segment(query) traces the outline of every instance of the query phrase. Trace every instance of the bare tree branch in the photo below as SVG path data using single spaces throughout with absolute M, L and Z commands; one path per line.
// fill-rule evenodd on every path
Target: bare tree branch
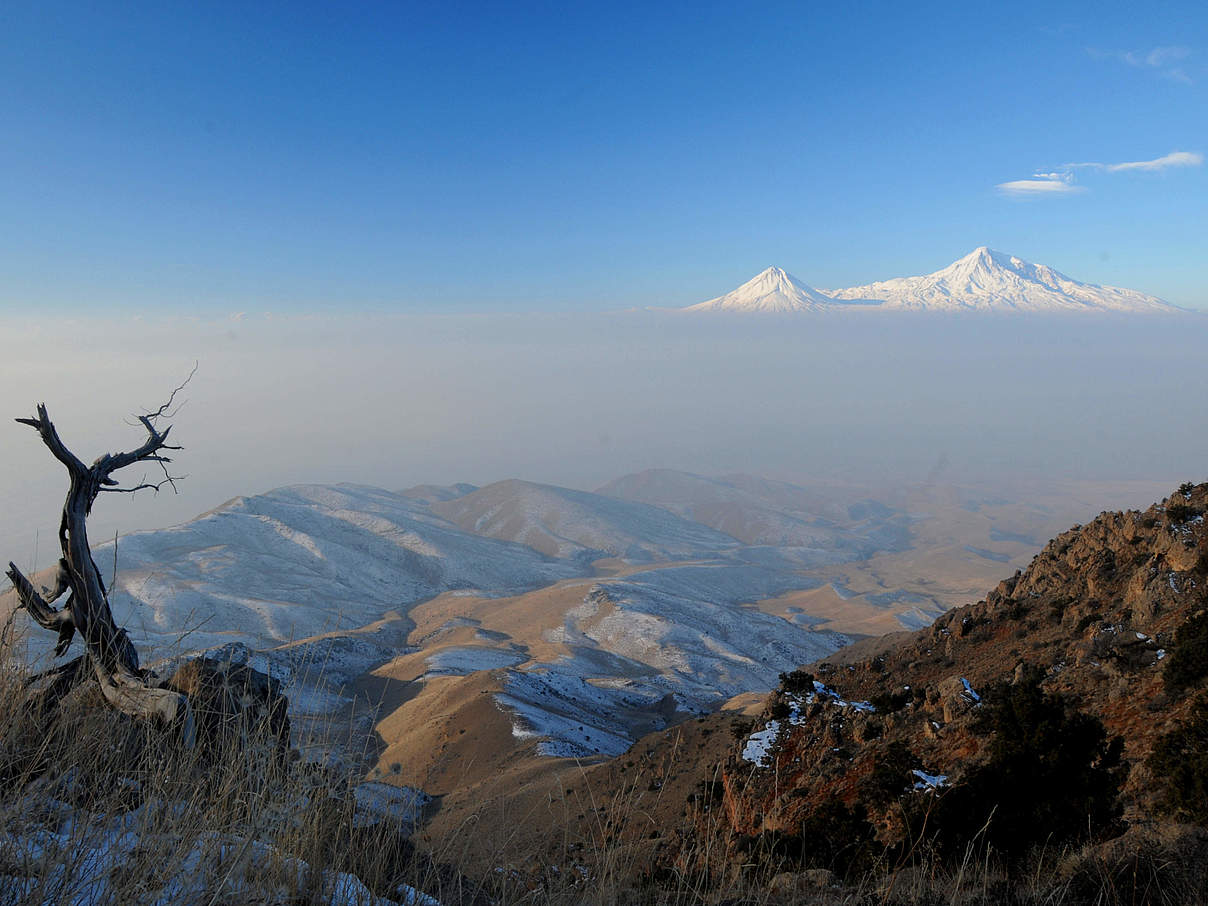
M 196 360 L 189 374 L 181 384 L 174 388 L 166 402 L 152 412 L 149 412 L 139 420 L 148 419 L 153 421 L 161 417 L 174 417 L 179 408 L 173 411 L 169 411 L 177 395 L 187 386 L 198 370 L 199 364 Z M 182 407 L 187 401 L 181 403 Z
M 133 493 L 144 488 L 157 491 L 164 485 L 177 486 L 166 465 L 172 460 L 165 452 L 181 448 L 168 442 L 171 426 L 160 429 L 156 421 L 169 413 L 178 394 L 197 370 L 196 363 L 188 378 L 172 392 L 167 402 L 156 410 L 138 418 L 148 437 L 138 448 L 117 454 L 103 454 L 88 467 L 66 447 L 49 417 L 45 404 L 39 404 L 35 417 L 17 420 L 36 429 L 47 448 L 69 470 L 70 486 L 63 508 L 59 537 L 62 554 L 53 589 L 46 589 L 49 600 L 41 595 L 15 564 L 10 562 L 8 572 L 22 606 L 39 626 L 59 634 L 55 656 L 65 655 L 77 631 L 84 642 L 85 656 L 40 677 L 45 687 L 42 702 L 53 701 L 92 673 L 104 697 L 112 706 L 128 714 L 179 726 L 187 743 L 192 744 L 193 720 L 187 697 L 177 691 L 156 687 L 140 668 L 138 655 L 125 630 L 116 625 L 110 608 L 107 589 L 91 551 L 87 535 L 87 515 L 100 492 Z M 139 462 L 156 463 L 165 476 L 158 483 L 145 480 L 132 487 L 121 487 L 111 474 Z M 58 611 L 51 605 L 66 592 L 70 592 L 66 604 Z
M 37 407 L 37 416 L 33 418 L 17 418 L 17 422 L 34 427 L 40 434 L 45 444 L 56 458 L 65 465 L 73 477 L 86 472 L 87 468 L 66 446 L 60 438 L 56 429 L 49 419 L 45 404 L 41 403 Z

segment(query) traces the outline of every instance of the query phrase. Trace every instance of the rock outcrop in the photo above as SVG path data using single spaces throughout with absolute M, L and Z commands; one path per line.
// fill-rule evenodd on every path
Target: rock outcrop
M 784 678 L 749 735 L 739 742 L 721 768 L 726 829 L 734 838 L 795 833 L 836 802 L 866 816 L 880 843 L 890 845 L 903 836 L 900 796 L 945 794 L 990 757 L 989 737 L 980 717 L 985 693 L 1038 679 L 1044 693 L 1059 696 L 1071 709 L 1101 722 L 1108 736 L 1123 740 L 1120 798 L 1124 819 L 1146 819 L 1159 807 L 1160 791 L 1146 764 L 1157 740 L 1187 717 L 1198 692 L 1196 685 L 1174 687 L 1166 673 L 1179 652 L 1180 631 L 1208 606 L 1208 484 L 1187 486 L 1144 512 L 1108 512 L 1053 539 L 1025 570 L 1001 582 L 982 601 L 949 611 L 932 625 L 853 662 L 841 652 Z

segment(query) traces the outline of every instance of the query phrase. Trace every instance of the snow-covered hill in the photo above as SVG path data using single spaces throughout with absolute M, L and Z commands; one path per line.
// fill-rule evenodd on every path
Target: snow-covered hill
M 854 561 L 894 546 L 906 514 L 843 491 L 819 492 L 750 476 L 715 478 L 659 470 L 619 479 L 597 494 L 513 480 L 478 488 L 421 486 L 397 493 L 358 485 L 299 485 L 233 500 L 179 527 L 127 535 L 119 541 L 111 601 L 117 622 L 127 628 L 146 661 L 218 646 L 281 679 L 289 699 L 297 746 L 312 760 L 359 757 L 379 720 L 374 697 L 393 699 L 368 673 L 395 660 L 408 666 L 395 680 L 405 687 L 416 680 L 439 695 L 442 682 L 472 676 L 514 717 L 515 739 L 540 739 L 545 754 L 615 754 L 642 734 L 742 692 L 770 688 L 779 673 L 834 650 L 847 638 L 825 627 L 842 607 L 827 599 L 769 605 L 783 596 L 824 591 L 827 580 L 803 572 Z M 610 555 L 629 562 L 601 567 L 596 575 L 589 561 Z M 425 606 L 441 617 L 433 630 L 421 628 Z M 112 547 L 97 548 L 98 563 L 111 563 Z M 333 722 L 344 729 L 332 740 L 325 731 Z
M 736 539 L 655 506 L 586 492 L 512 479 L 498 482 L 457 498 L 431 504 L 431 511 L 471 533 L 524 544 L 553 557 L 621 556 L 635 560 L 696 558 L 739 546 Z
M 899 278 L 828 292 L 829 297 L 838 300 L 867 300 L 881 302 L 879 308 L 889 310 L 934 311 L 1107 312 L 1142 313 L 1175 312 L 1179 309 L 1155 297 L 1133 290 L 1079 282 L 1044 265 L 1038 265 L 982 246 L 945 268 L 927 275 Z
M 367 625 L 383 615 L 447 590 L 463 589 L 497 593 L 525 591 L 578 573 L 576 566 L 543 555 L 522 545 L 469 534 L 430 514 L 422 502 L 379 489 L 352 485 L 314 486 L 285 487 L 263 495 L 237 498 L 179 527 L 128 535 L 119 541 L 117 582 L 111 599 L 117 621 L 128 628 L 137 645 L 155 655 L 239 641 L 258 648 Z M 111 555 L 108 544 L 97 551 L 98 562 L 106 562 Z
M 744 565 L 716 563 L 651 569 L 622 579 L 603 579 L 591 586 L 578 605 L 567 612 L 562 626 L 547 633 L 548 639 L 569 648 L 570 656 L 509 670 L 497 702 L 514 715 L 514 734 L 541 738 L 539 749 L 545 755 L 588 757 L 597 754 L 620 755 L 640 734 L 668 724 L 677 711 L 704 712 L 736 694 L 773 686 L 778 675 L 833 652 L 851 640 L 835 632 L 810 630 L 743 605 L 816 583 L 792 573 Z
M 731 292 L 711 300 L 687 307 L 684 311 L 699 312 L 748 312 L 781 313 L 819 311 L 835 307 L 835 300 L 807 285 L 778 267 L 769 267 L 752 279 Z

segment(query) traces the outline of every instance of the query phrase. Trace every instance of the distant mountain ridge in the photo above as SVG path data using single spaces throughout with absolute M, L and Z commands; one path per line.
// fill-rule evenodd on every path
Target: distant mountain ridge
M 982 246 L 952 264 L 931 274 L 898 278 L 837 290 L 819 290 L 807 285 L 778 268 L 770 268 L 729 294 L 680 310 L 695 312 L 812 312 L 831 311 L 856 305 L 882 311 L 1063 313 L 1070 312 L 1171 313 L 1183 310 L 1154 296 L 1130 289 L 1080 282 L 1045 265 L 1034 264 L 1017 257 Z
M 458 497 L 430 505 L 431 511 L 467 532 L 493 539 L 521 543 L 548 556 L 563 558 L 581 556 L 620 556 L 641 560 L 704 556 L 739 546 L 738 539 L 650 504 L 510 478 Z

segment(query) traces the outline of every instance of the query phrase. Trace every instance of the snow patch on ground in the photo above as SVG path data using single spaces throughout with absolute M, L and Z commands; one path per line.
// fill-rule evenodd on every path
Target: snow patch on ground
M 964 693 L 973 703 L 981 703 L 981 697 L 971 686 L 970 682 L 964 677 L 960 677 L 964 689 Z
M 515 666 L 528 660 L 528 655 L 515 650 L 480 646 L 466 646 L 441 649 L 426 658 L 428 668 L 427 675 L 465 675 L 478 671 L 496 669 Z
M 204 832 L 190 839 L 164 839 L 154 810 L 175 807 L 171 804 L 149 803 L 117 816 L 100 817 L 81 812 L 64 803 L 43 800 L 37 816 L 31 813 L 21 826 L 0 833 L 0 859 L 10 870 L 1 880 L 5 901 L 76 906 L 115 902 L 120 875 L 143 849 L 166 856 L 158 886 L 143 890 L 139 901 L 154 906 L 214 902 L 262 902 L 266 876 L 277 879 L 277 888 L 270 892 L 270 902 L 292 902 L 298 892 L 313 889 L 323 902 L 340 906 L 441 906 L 435 899 L 405 884 L 396 889 L 397 900 L 374 895 L 359 878 L 347 873 L 325 872 L 317 877 L 308 863 L 260 840 L 234 833 Z M 393 808 L 400 798 L 396 797 L 387 808 Z M 151 831 L 150 839 L 144 840 L 144 831 Z M 374 794 L 367 794 L 366 801 L 374 801 Z
M 947 775 L 937 774 L 930 774 L 918 769 L 913 769 L 911 773 L 917 778 L 913 788 L 917 791 L 927 790 L 934 791 L 946 785 L 948 780 Z
M 745 743 L 742 754 L 743 759 L 757 765 L 764 765 L 769 757 L 772 746 L 780 731 L 780 722 L 773 720 L 763 729 L 752 734 Z
M 785 721 L 792 726 L 801 726 L 807 721 L 806 708 L 819 700 L 840 708 L 847 708 L 866 713 L 876 713 L 875 707 L 870 702 L 845 700 L 837 691 L 817 680 L 813 680 L 813 690 L 802 695 L 788 694 L 789 714 Z M 748 739 L 743 751 L 743 759 L 760 766 L 764 765 L 784 723 L 773 719 L 763 729 L 752 734 Z

